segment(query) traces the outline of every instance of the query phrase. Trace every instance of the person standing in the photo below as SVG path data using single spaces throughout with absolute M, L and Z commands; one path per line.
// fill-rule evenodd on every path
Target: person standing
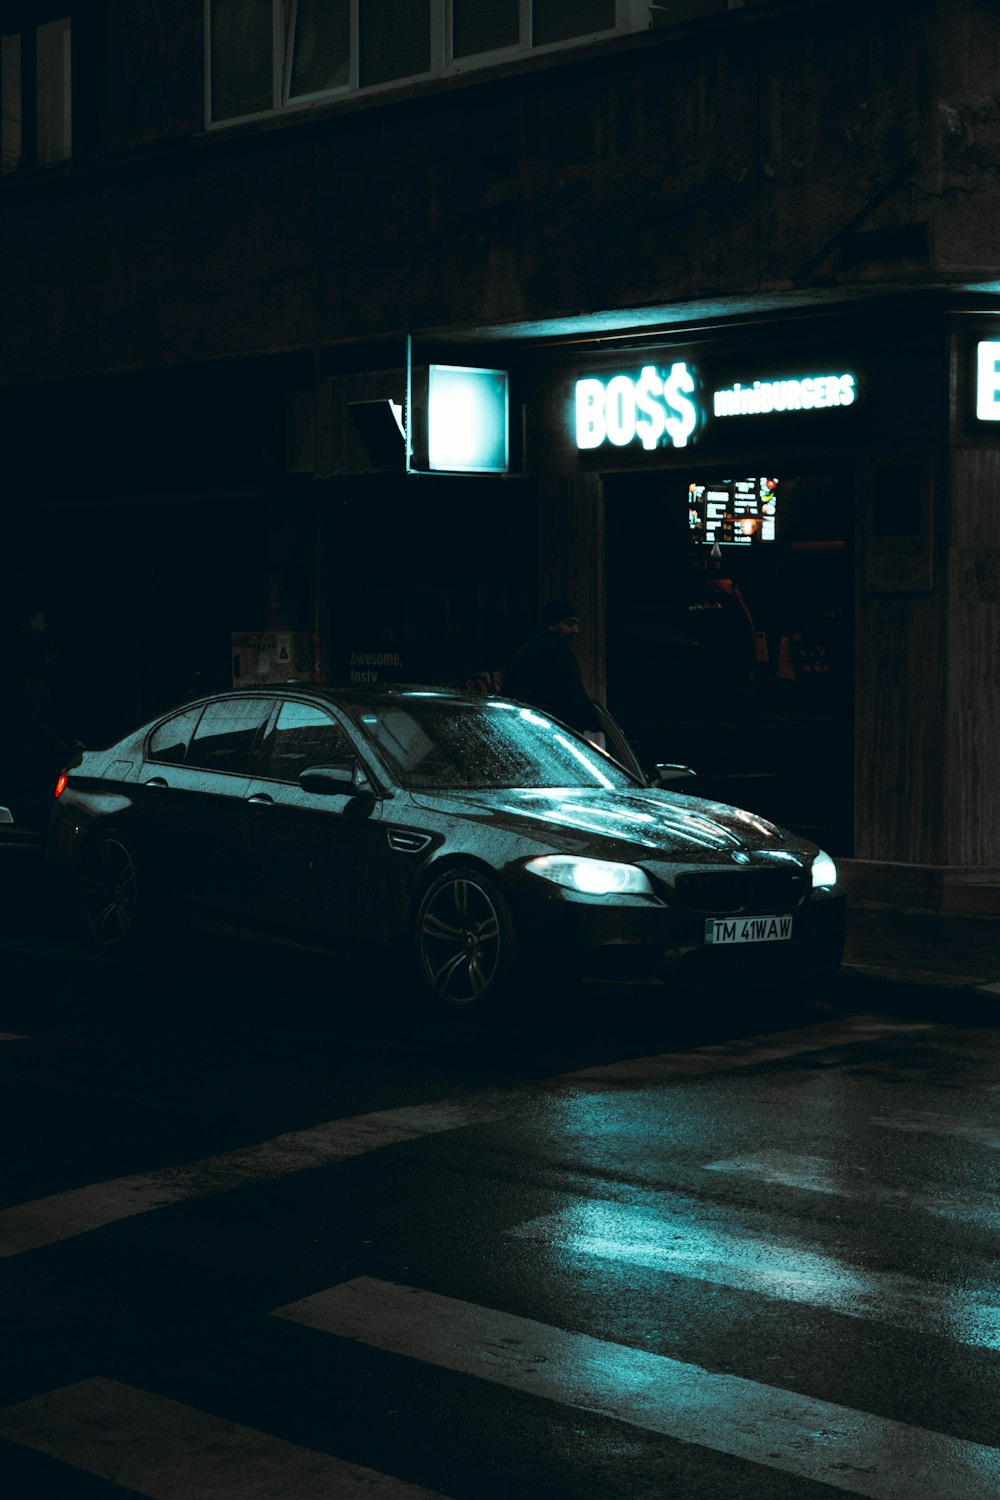
M 605 749 L 605 739 L 592 701 L 583 684 L 580 669 L 571 646 L 579 634 L 579 614 L 574 605 L 564 597 L 548 601 L 542 610 L 539 629 L 513 654 L 503 673 L 503 690 L 505 695 L 531 705 L 564 722 L 601 749 Z

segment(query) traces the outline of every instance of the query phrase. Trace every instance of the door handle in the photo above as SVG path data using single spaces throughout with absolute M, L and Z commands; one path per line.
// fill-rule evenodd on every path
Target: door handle
M 258 793 L 248 798 L 246 803 L 258 812 L 263 812 L 274 805 L 272 797 L 265 793 Z
M 168 783 L 164 778 L 158 777 L 153 777 L 142 784 L 147 788 L 155 790 L 164 789 L 168 787 Z

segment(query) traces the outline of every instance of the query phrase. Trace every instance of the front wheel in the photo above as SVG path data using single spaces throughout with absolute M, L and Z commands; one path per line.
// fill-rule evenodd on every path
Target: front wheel
M 107 957 L 119 957 L 134 950 L 138 942 L 144 895 L 135 858 L 129 845 L 118 831 L 108 830 L 91 839 L 82 853 L 78 881 L 78 909 L 83 935 L 91 947 Z
M 481 870 L 469 868 L 451 868 L 439 875 L 428 888 L 420 904 L 417 919 L 417 949 L 421 975 L 432 997 L 442 1004 L 455 1009 L 485 1009 L 511 990 L 518 966 L 515 935 L 507 903 L 497 886 Z

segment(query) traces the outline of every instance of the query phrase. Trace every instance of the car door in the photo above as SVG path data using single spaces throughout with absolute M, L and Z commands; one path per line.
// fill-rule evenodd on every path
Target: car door
M 246 834 L 243 799 L 248 787 L 254 747 L 272 713 L 273 698 L 267 695 L 232 695 L 192 707 L 158 727 L 148 741 L 142 770 L 144 843 L 169 903 L 186 912 L 232 923 L 238 921 L 246 859 Z
M 382 803 L 369 786 L 326 792 L 305 789 L 298 780 L 302 772 L 320 766 L 346 766 L 356 761 L 356 750 L 343 725 L 326 705 L 289 700 L 283 702 L 258 754 L 259 771 L 244 795 L 248 831 L 248 872 L 243 911 L 244 925 L 351 946 L 368 938 L 375 922 L 374 906 L 388 849 L 381 822 Z

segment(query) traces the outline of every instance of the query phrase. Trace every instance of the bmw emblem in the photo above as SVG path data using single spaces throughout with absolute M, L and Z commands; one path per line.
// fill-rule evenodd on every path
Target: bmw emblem
M 750 861 L 750 855 L 743 851 L 735 851 L 732 855 L 733 861 L 741 865 L 747 865 Z

